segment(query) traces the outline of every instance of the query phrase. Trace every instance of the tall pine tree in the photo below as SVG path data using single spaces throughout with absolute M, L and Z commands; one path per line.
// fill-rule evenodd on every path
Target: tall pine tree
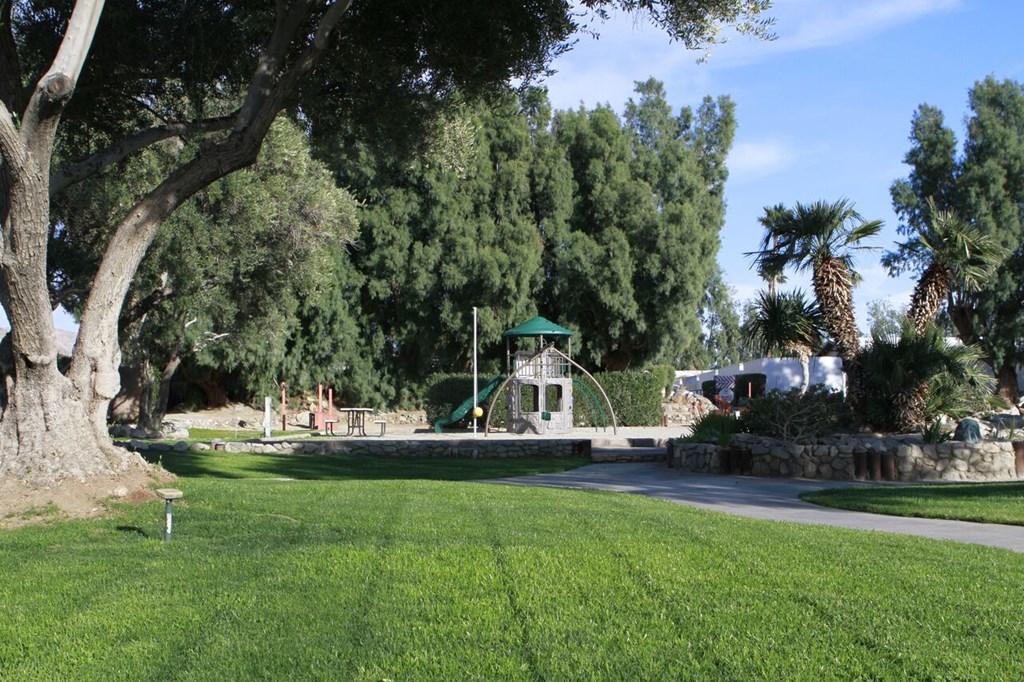
M 962 341 L 980 345 L 997 378 L 1000 395 L 1013 400 L 1019 399 L 1016 368 L 1024 359 L 1024 230 L 1024 85 L 1011 81 L 998 81 L 990 77 L 973 85 L 969 97 L 970 112 L 962 155 L 957 155 L 955 134 L 944 124 L 942 111 L 924 104 L 913 116 L 911 147 L 904 160 L 912 168 L 909 176 L 894 183 L 891 190 L 894 209 L 901 220 L 898 231 L 910 237 L 905 247 L 885 255 L 891 272 L 920 271 L 927 265 L 921 255 L 927 252 L 914 249 L 916 233 L 928 231 L 930 197 L 939 210 L 952 210 L 1011 254 L 978 292 L 954 289 L 947 300 L 947 311 Z

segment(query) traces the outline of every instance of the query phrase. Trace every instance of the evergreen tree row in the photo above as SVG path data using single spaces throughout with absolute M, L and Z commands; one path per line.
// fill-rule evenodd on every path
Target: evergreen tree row
M 361 140 L 337 131 L 313 131 L 314 146 L 360 203 L 359 236 L 348 257 L 362 279 L 360 298 L 361 329 L 379 381 L 377 401 L 415 404 L 424 380 L 434 372 L 465 371 L 471 366 L 472 307 L 479 308 L 479 340 L 486 371 L 500 371 L 504 350 L 501 332 L 539 313 L 577 332 L 572 349 L 582 363 L 595 369 L 618 370 L 658 361 L 676 365 L 709 362 L 705 320 L 715 317 L 720 298 L 705 296 L 708 286 L 721 287 L 716 258 L 724 215 L 725 163 L 735 129 L 734 106 L 728 98 L 706 98 L 696 110 L 671 111 L 661 82 L 639 83 L 621 118 L 609 106 L 552 112 L 544 91 L 535 89 L 483 105 L 465 106 L 442 121 L 430 147 L 411 161 L 376 141 Z

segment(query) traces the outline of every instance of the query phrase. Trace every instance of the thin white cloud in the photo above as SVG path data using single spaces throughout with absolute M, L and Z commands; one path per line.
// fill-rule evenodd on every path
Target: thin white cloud
M 780 140 L 772 139 L 756 141 L 738 142 L 729 155 L 728 164 L 732 178 L 742 180 L 762 177 L 788 169 L 797 157 L 795 150 Z
M 875 0 L 868 2 L 850 2 L 842 0 L 781 0 L 776 4 L 778 20 L 776 30 L 779 36 L 778 44 L 779 48 L 789 51 L 844 44 L 886 31 L 933 14 L 947 12 L 960 8 L 962 0 Z
M 674 101 L 691 101 L 709 91 L 717 71 L 760 62 L 781 54 L 851 43 L 912 23 L 932 15 L 954 11 L 962 7 L 963 0 L 776 0 L 769 12 L 776 20 L 774 30 L 778 35 L 777 41 L 765 42 L 725 31 L 726 44 L 714 46 L 707 64 L 696 63 L 702 53 L 687 50 L 645 20 L 617 10 L 610 11 L 609 22 L 597 22 L 592 26 L 600 35 L 599 39 L 580 34 L 580 43 L 567 55 L 555 61 L 552 66 L 558 73 L 546 80 L 555 108 L 573 108 L 583 101 L 589 106 L 606 101 L 618 109 L 632 93 L 634 81 L 653 76 L 672 85 Z
M 777 36 L 777 40 L 766 42 L 736 35 L 730 29 L 723 33 L 729 42 L 713 47 L 708 63 L 701 65 L 695 64 L 696 53 L 680 48 L 670 51 L 661 49 L 665 65 L 675 69 L 698 69 L 719 70 L 756 63 L 781 54 L 854 43 L 903 26 L 933 15 L 955 11 L 963 7 L 964 0 L 817 0 L 775 0 L 769 14 L 776 20 L 773 29 Z M 617 40 L 631 34 L 616 31 Z

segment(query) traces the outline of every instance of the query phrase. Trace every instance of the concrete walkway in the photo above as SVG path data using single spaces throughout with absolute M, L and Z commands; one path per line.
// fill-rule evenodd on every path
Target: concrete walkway
M 860 484 L 783 478 L 764 478 L 699 474 L 683 474 L 660 463 L 590 464 L 567 472 L 495 480 L 487 482 L 565 488 L 602 489 L 650 496 L 681 504 L 752 518 L 832 526 L 919 536 L 1002 548 L 1024 553 L 1024 527 L 1006 525 L 888 516 L 820 507 L 801 501 L 798 496 L 804 492 Z

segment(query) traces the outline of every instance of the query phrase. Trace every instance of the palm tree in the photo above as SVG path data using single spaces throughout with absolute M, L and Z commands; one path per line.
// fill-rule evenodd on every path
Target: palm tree
M 921 333 L 916 330 L 912 321 L 906 320 L 901 334 L 874 335 L 871 347 L 861 354 L 860 362 L 865 371 L 865 390 L 864 411 L 867 421 L 877 428 L 910 431 L 937 415 L 929 413 L 929 402 L 936 409 L 952 412 L 950 399 L 968 400 L 973 397 L 991 394 L 993 379 L 983 371 L 980 351 L 976 346 L 948 344 L 939 327 L 929 323 Z M 944 396 L 932 395 L 941 384 Z
M 809 363 L 811 355 L 821 346 L 823 340 L 821 312 L 815 304 L 807 300 L 804 291 L 799 290 L 788 292 L 760 291 L 754 305 L 753 315 L 744 326 L 744 332 L 748 341 L 757 352 L 769 357 L 776 353 L 797 358 L 801 364 L 803 375 L 801 393 L 806 392 L 810 380 Z
M 784 215 L 787 210 L 781 203 L 771 207 L 765 207 L 765 214 L 758 220 L 766 230 L 765 236 L 762 241 L 762 250 L 770 249 L 774 251 L 777 246 L 776 240 L 771 231 L 772 225 Z M 769 293 L 773 295 L 776 291 L 777 284 L 785 283 L 785 277 L 783 271 L 779 269 L 780 263 L 775 261 L 757 260 L 758 274 L 767 284 Z
M 979 232 L 975 226 L 959 217 L 955 212 L 937 209 L 933 200 L 930 196 L 927 201 L 928 213 L 931 217 L 927 233 L 920 229 L 918 237 L 900 245 L 901 250 L 920 253 L 928 264 L 920 276 L 913 292 L 908 315 L 919 335 L 934 320 L 942 305 L 954 290 L 977 291 L 985 278 L 991 275 L 1005 256 L 1005 251 L 988 235 Z
M 825 328 L 836 344 L 840 356 L 846 361 L 855 360 L 859 347 L 858 334 L 852 301 L 852 289 L 857 278 L 852 251 L 868 248 L 860 244 L 864 239 L 877 235 L 882 226 L 881 220 L 865 221 L 846 199 L 830 203 L 821 201 L 808 205 L 798 203 L 791 209 L 778 206 L 767 209 L 763 223 L 767 229 L 759 251 L 751 253 L 760 273 L 780 273 L 787 267 L 795 267 L 797 271 L 811 269 L 813 289 L 825 323 Z

